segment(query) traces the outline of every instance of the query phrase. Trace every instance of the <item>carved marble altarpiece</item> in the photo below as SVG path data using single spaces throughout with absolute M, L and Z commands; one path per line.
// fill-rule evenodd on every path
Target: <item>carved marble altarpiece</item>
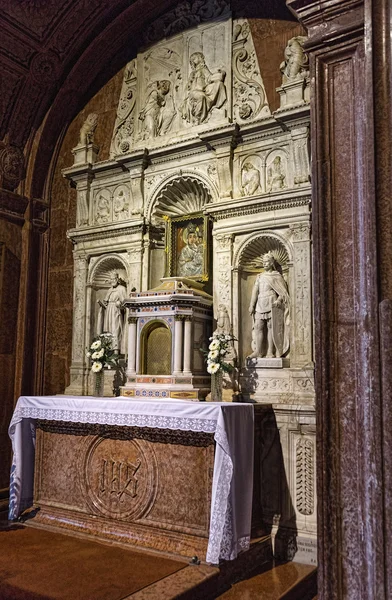
M 74 150 L 75 164 L 62 173 L 74 183 L 77 193 L 77 224 L 68 234 L 74 245 L 74 316 L 71 379 L 67 394 L 91 394 L 90 366 L 84 352 L 96 331 L 97 300 L 106 297 L 110 272 L 119 271 L 127 286 L 128 351 L 125 356 L 128 377 L 122 392 L 134 395 L 167 392 L 202 400 L 210 386 L 200 349 L 214 328 L 221 306 L 225 307 L 234 334 L 235 378 L 225 382 L 225 400 L 240 399 L 273 407 L 276 429 L 280 431 L 288 495 L 269 518 L 278 533 L 279 518 L 288 532 L 287 541 L 294 537 L 315 540 L 315 506 L 307 490 L 314 489 L 314 407 L 311 263 L 311 191 L 309 173 L 309 75 L 303 37 L 292 38 L 281 50 L 280 108 L 272 113 L 263 80 L 263 59 L 256 54 L 250 23 L 246 19 L 233 17 L 225 1 L 183 2 L 152 25 L 145 35 L 146 46 L 126 65 L 108 160 L 101 161 L 87 125 Z M 263 270 L 262 255 L 270 251 L 279 265 L 290 299 L 288 348 L 281 357 L 246 359 L 252 352 L 252 319 L 248 309 L 255 280 Z M 149 351 L 156 344 L 165 349 L 165 360 Z M 209 246 L 206 223 L 212 232 Z M 171 259 L 168 271 L 168 240 Z M 171 239 L 165 236 L 169 223 Z

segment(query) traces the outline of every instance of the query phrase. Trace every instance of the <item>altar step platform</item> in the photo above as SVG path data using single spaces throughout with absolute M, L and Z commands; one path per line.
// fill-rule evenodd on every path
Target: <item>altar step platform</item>
M 312 600 L 316 592 L 316 568 L 296 563 L 274 564 L 270 559 L 270 541 L 268 537 L 252 541 L 250 548 L 233 561 L 224 562 L 218 567 L 202 564 L 190 564 L 184 557 L 147 552 L 117 544 L 105 544 L 95 541 L 42 529 L 32 520 L 23 523 L 3 524 L 0 528 L 0 600 L 106 600 L 213 600 L 217 598 L 224 600 Z

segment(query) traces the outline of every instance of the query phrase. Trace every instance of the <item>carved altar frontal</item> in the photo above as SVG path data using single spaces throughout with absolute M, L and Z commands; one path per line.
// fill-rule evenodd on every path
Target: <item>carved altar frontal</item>
M 46 421 L 38 421 L 37 429 L 36 461 L 34 503 L 40 509 L 34 520 L 38 523 L 98 537 L 104 539 L 187 556 L 197 555 L 204 560 L 208 543 L 214 450 L 214 434 L 145 428 Z M 181 489 L 181 502 L 177 501 Z
M 121 394 L 130 397 L 169 398 L 203 400 L 210 390 L 210 377 L 206 371 L 204 357 L 202 351 L 207 349 L 211 332 L 212 316 L 212 298 L 203 290 L 203 286 L 192 280 L 174 277 L 163 278 L 160 286 L 147 292 L 131 293 L 129 298 L 124 303 L 129 313 L 127 384 L 121 388 Z

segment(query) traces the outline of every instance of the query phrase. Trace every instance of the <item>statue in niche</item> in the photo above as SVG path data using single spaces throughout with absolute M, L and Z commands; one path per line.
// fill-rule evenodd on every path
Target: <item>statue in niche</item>
M 213 108 L 222 108 L 227 99 L 227 92 L 224 82 L 226 74 L 223 69 L 219 69 L 214 73 L 211 72 L 205 63 L 205 58 L 203 52 L 194 52 L 190 57 L 191 72 L 189 78 L 187 86 L 187 94 L 181 106 L 181 116 L 189 123 L 198 125 L 207 120 Z
M 250 162 L 248 161 L 243 164 L 242 170 L 242 195 L 249 196 L 253 195 L 261 191 L 260 176 L 260 171 Z
M 257 276 L 252 293 L 249 311 L 253 318 L 253 333 L 254 351 L 248 358 L 264 357 L 269 358 L 280 358 L 289 350 L 289 333 L 290 317 L 289 313 L 290 301 L 286 283 L 278 269 L 280 268 L 272 253 L 268 252 L 263 257 L 263 265 L 265 270 Z
M 120 221 L 128 218 L 128 199 L 123 190 L 120 190 L 114 199 L 113 206 L 113 215 L 115 221 Z
M 145 139 L 148 138 L 166 134 L 170 127 L 176 112 L 171 98 L 171 103 L 167 100 L 171 85 L 170 81 L 166 80 L 161 80 L 153 82 L 153 86 L 147 98 L 145 106 L 139 115 L 139 119 L 144 123 L 143 135 Z
M 203 235 L 200 227 L 192 223 L 191 223 L 184 229 L 183 238 L 185 245 L 181 250 L 178 257 L 177 270 L 177 275 L 185 277 L 202 275 L 203 271 L 203 256 L 204 252 Z
M 106 333 L 111 333 L 113 336 L 112 348 L 118 353 L 125 354 L 125 340 L 124 331 L 125 309 L 121 306 L 127 296 L 126 283 L 120 277 L 118 272 L 113 272 L 110 277 L 110 287 L 106 295 L 104 300 L 98 300 L 99 308 L 97 327 L 97 334 Z
M 96 205 L 96 223 L 105 223 L 109 221 L 110 213 L 109 200 L 103 194 L 99 194 Z
M 94 139 L 94 134 L 97 126 L 98 120 L 98 115 L 95 113 L 90 113 L 87 117 L 80 130 L 78 146 L 84 146 L 93 143 Z
M 280 156 L 276 156 L 273 161 L 272 166 L 268 170 L 268 187 L 269 191 L 273 192 L 274 191 L 278 191 L 285 188 L 285 179 L 286 177 L 282 170 L 282 162 Z
M 308 66 L 309 62 L 308 56 L 304 51 L 303 46 L 307 36 L 297 36 L 290 39 L 287 44 L 284 53 L 285 60 L 281 63 L 280 67 L 283 77 L 283 83 L 297 79 L 302 79 L 309 74 Z
M 237 354 L 234 345 L 234 341 L 232 328 L 227 308 L 224 304 L 220 304 L 218 308 L 217 325 L 214 333 L 230 336 L 230 340 L 228 340 L 228 348 L 227 353 L 225 358 L 225 362 L 233 362 L 237 359 Z

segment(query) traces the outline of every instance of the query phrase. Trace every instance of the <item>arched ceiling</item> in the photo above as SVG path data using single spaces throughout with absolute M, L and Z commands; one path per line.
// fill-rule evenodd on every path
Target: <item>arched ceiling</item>
M 42 198 L 50 162 L 61 134 L 82 107 L 136 52 L 142 44 L 143 35 L 149 24 L 179 3 L 178 0 L 0 0 L 0 141 L 23 150 L 28 161 L 33 153 L 34 166 L 28 164 L 28 172 L 32 173 L 31 180 L 24 193 L 31 197 Z M 267 24 L 268 19 L 293 19 L 282 0 L 231 0 L 232 10 L 239 16 L 262 17 Z M 40 139 L 35 135 L 38 130 Z

